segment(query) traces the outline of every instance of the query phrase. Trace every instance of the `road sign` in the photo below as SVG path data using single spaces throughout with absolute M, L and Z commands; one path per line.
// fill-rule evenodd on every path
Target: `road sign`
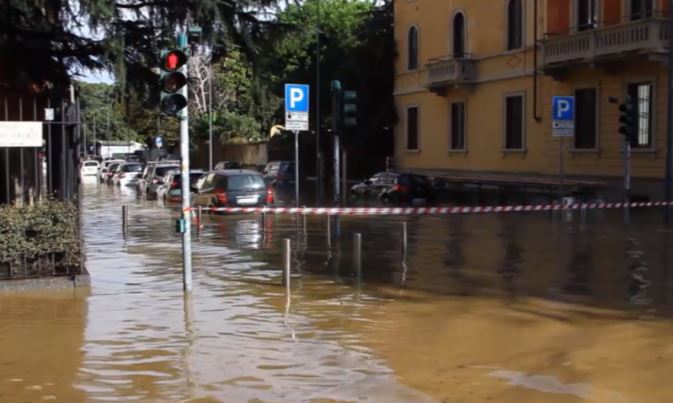
M 285 130 L 294 131 L 309 131 L 309 85 L 297 84 L 285 84 Z
M 570 137 L 574 136 L 575 128 L 575 100 L 573 96 L 552 96 L 552 134 L 556 137 Z
M 163 138 L 161 136 L 157 136 L 156 138 L 155 136 L 155 146 L 158 148 L 162 148 L 163 146 Z

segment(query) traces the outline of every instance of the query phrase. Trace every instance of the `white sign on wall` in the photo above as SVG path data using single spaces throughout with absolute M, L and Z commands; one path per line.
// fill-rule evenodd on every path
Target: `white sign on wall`
M 42 122 L 1 121 L 0 122 L 0 147 L 43 147 Z

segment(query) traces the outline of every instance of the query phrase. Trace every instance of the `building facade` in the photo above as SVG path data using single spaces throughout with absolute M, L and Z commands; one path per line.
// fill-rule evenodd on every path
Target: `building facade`
M 633 190 L 649 194 L 662 186 L 666 155 L 668 55 L 667 0 L 395 0 L 395 33 L 399 56 L 396 61 L 395 100 L 399 121 L 395 130 L 395 160 L 400 169 L 431 173 L 479 175 L 486 173 L 502 175 L 556 177 L 560 169 L 560 139 L 552 137 L 551 98 L 555 95 L 574 95 L 576 99 L 576 132 L 574 138 L 564 139 L 564 172 L 573 177 L 599 180 L 617 184 L 623 174 L 623 139 L 619 132 L 619 105 L 609 102 L 612 96 L 622 103 L 628 95 L 638 113 L 638 146 L 633 149 Z

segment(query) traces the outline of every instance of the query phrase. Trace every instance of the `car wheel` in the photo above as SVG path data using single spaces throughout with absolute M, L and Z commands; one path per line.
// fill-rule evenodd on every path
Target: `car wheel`
M 387 195 L 382 195 L 381 198 L 381 202 L 387 204 L 391 203 L 389 202 L 391 201 L 389 196 Z

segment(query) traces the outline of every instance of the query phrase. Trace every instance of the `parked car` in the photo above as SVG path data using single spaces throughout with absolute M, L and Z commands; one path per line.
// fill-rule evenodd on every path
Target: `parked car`
M 106 181 L 107 177 L 107 174 L 110 167 L 110 165 L 117 163 L 117 164 L 125 162 L 126 161 L 120 160 L 104 160 L 101 164 L 100 166 L 99 177 L 101 181 Z
M 286 186 L 295 182 L 295 164 L 291 161 L 273 161 L 268 163 L 264 169 L 262 174 L 265 181 L 273 186 Z
M 119 166 L 112 180 L 115 185 L 124 186 L 133 186 L 137 183 L 138 179 L 142 172 L 143 166 L 141 163 L 136 163 L 132 162 L 130 163 L 124 163 Z
M 116 174 L 119 167 L 123 162 L 121 163 L 113 163 L 109 165 L 106 172 L 105 173 L 103 181 L 108 184 L 112 184 L 112 179 L 114 175 L 115 174 Z
M 226 170 L 231 169 L 241 169 L 241 165 L 237 162 L 233 161 L 220 161 L 215 165 L 213 169 L 216 171 Z
M 99 167 L 99 163 L 96 161 L 92 160 L 88 160 L 83 162 L 80 170 L 80 174 L 83 176 L 96 176 L 98 175 Z
M 164 175 L 163 181 L 157 188 L 157 199 L 166 202 L 182 202 L 182 182 L 181 173 L 178 171 L 170 171 Z M 197 181 L 204 175 L 204 170 L 190 170 L 190 188 L 195 190 Z
M 199 186 L 193 200 L 194 206 L 217 207 L 250 207 L 270 205 L 274 203 L 274 196 L 273 189 L 267 186 L 262 176 L 258 172 L 249 170 L 226 170 L 222 171 L 212 171 L 206 174 L 204 178 L 199 181 Z
M 427 176 L 414 174 L 405 173 L 400 175 L 395 178 L 395 182 L 392 187 L 387 188 L 381 193 L 380 200 L 385 203 L 414 204 L 424 204 L 433 202 L 435 199 L 435 192 L 431 181 Z
M 355 185 L 350 190 L 350 194 L 352 198 L 368 199 L 372 198 L 378 200 L 383 192 L 395 185 L 395 180 L 399 177 L 400 173 L 388 172 L 381 172 L 374 175 L 369 179 Z
M 168 163 L 161 162 L 154 165 L 148 173 L 148 175 L 145 181 L 145 194 L 148 199 L 156 198 L 157 194 L 157 189 L 159 185 L 163 182 L 164 177 L 169 171 L 176 170 L 180 170 L 180 164 L 172 162 Z

